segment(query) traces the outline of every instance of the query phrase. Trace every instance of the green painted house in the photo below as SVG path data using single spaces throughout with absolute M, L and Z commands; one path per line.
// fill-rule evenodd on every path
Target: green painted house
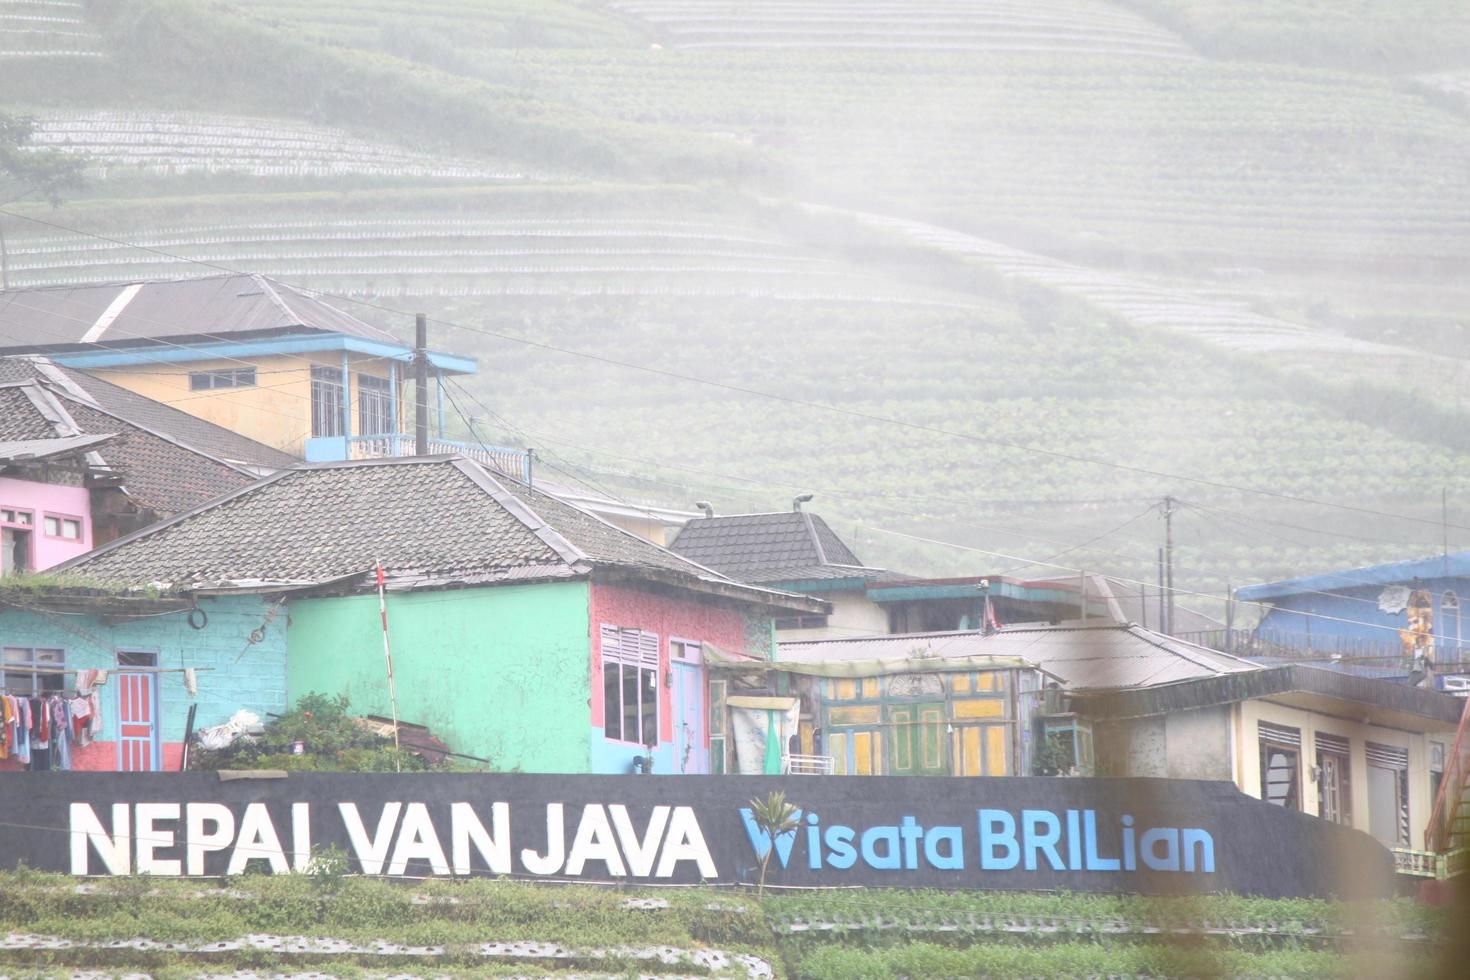
M 710 730 L 708 662 L 729 655 L 771 659 L 777 617 L 825 613 L 823 601 L 733 581 L 533 488 L 456 455 L 301 465 L 106 547 L 66 566 L 76 574 L 115 585 L 153 586 L 167 595 L 260 595 L 280 607 L 286 626 L 285 688 L 291 701 L 309 692 L 347 695 L 355 714 L 391 715 L 376 570 L 382 568 L 399 719 L 429 728 L 458 752 L 489 760 L 496 769 L 542 772 L 629 772 L 636 763 L 664 773 L 718 772 L 726 755 L 721 732 Z

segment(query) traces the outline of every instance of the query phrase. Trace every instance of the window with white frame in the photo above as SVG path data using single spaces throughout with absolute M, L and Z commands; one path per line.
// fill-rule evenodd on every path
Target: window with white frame
M 65 665 L 64 650 L 51 648 L 5 647 L 3 651 L 4 687 L 11 694 L 24 696 L 34 694 L 60 692 L 65 688 L 64 678 L 61 672 Z
M 23 573 L 32 570 L 32 540 L 34 515 L 32 511 L 11 507 L 2 507 L 0 511 L 0 575 Z
M 359 432 L 363 435 L 378 435 L 390 433 L 393 427 L 392 410 L 393 394 L 391 385 L 388 379 L 360 373 L 357 378 L 359 406 Z
M 310 373 L 311 389 L 312 433 L 314 437 L 334 437 L 343 435 L 342 411 L 345 400 L 342 373 L 327 367 L 313 366 Z
M 253 387 L 257 385 L 256 368 L 252 367 L 207 370 L 190 372 L 190 389 L 195 391 Z
M 603 625 L 601 629 L 601 660 L 603 687 L 605 738 L 640 745 L 655 745 L 658 741 L 658 701 L 659 635 L 634 629 Z
M 82 541 L 82 521 L 78 518 L 47 514 L 43 520 L 45 534 L 50 537 L 73 541 Z
M 1404 748 L 1367 742 L 1365 748 L 1367 767 L 1367 789 L 1370 834 L 1387 846 L 1408 846 L 1411 834 L 1408 777 L 1409 767 L 1408 752 Z

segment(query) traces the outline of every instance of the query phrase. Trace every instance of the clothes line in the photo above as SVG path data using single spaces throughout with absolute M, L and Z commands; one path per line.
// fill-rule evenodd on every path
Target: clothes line
M 153 667 L 135 667 L 131 666 L 100 668 L 47 668 L 16 664 L 2 664 L 0 670 L 17 673 L 54 674 L 60 675 L 77 673 L 88 670 L 103 670 L 110 674 L 123 673 L 177 673 L 214 671 L 219 668 L 211 667 L 185 668 Z

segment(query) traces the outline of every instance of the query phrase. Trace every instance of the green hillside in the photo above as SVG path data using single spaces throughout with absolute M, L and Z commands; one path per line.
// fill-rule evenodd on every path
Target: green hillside
M 39 145 L 87 155 L 90 185 L 55 212 L 37 201 L 8 206 L 39 220 L 0 216 L 12 285 L 252 269 L 369 304 L 354 311 L 403 331 L 413 310 L 432 314 L 437 343 L 479 356 L 482 371 L 454 393 L 461 436 L 536 445 L 547 477 L 680 507 L 708 498 L 722 511 L 775 508 L 807 489 L 868 560 L 917 571 L 1048 570 L 987 552 L 1152 577 L 1162 523 L 1146 509 L 1166 492 L 1192 503 L 1178 517 L 1184 587 L 1212 592 L 1256 577 L 1438 551 L 1441 489 L 1453 524 L 1470 525 L 1470 433 L 1465 356 L 1470 340 L 1470 106 L 1455 88 L 1470 69 L 1466 11 L 1447 1 L 1179 3 L 1168 0 L 885 0 L 678 0 L 335 0 L 314 4 L 212 0 L 0 1 L 0 109 L 36 116 Z M 1280 496 L 1338 501 L 1392 516 L 1327 508 Z M 576 357 L 506 338 L 580 351 L 605 360 Z M 1470 545 L 1470 530 L 1449 528 L 1450 545 Z

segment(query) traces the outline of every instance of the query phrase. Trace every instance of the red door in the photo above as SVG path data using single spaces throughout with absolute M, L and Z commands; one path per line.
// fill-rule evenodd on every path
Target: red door
M 150 673 L 121 673 L 117 675 L 118 686 L 119 752 L 118 771 L 153 771 L 160 768 L 160 746 L 158 737 L 156 677 Z

